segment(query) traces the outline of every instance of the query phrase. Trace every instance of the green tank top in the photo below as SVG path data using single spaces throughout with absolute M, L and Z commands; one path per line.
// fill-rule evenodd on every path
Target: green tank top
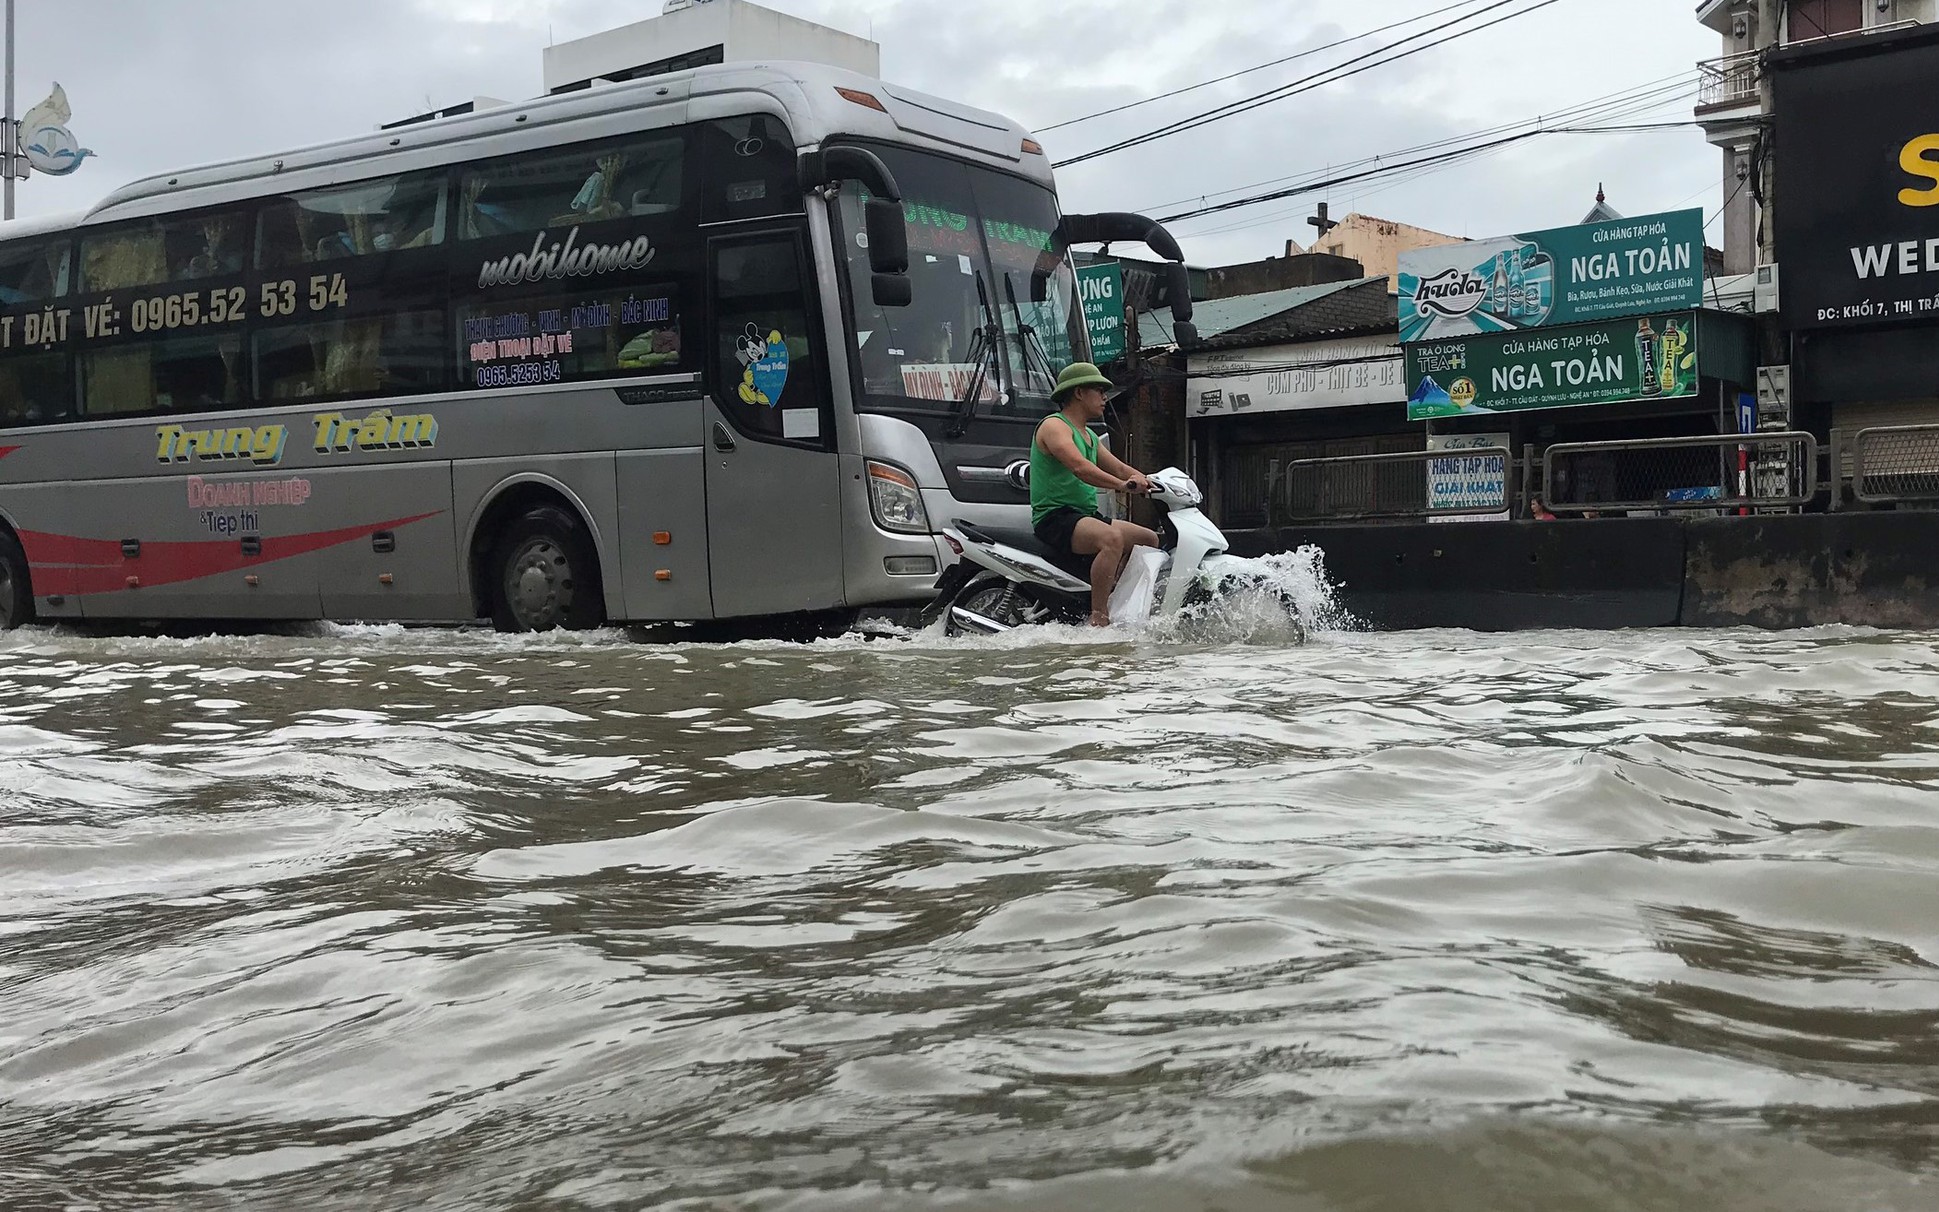
M 1033 436 L 1030 457 L 1030 483 L 1033 527 L 1057 508 L 1067 507 L 1092 515 L 1097 509 L 1097 493 L 1095 488 L 1081 480 L 1070 468 L 1042 448 Z M 1081 454 L 1094 464 L 1097 457 L 1097 437 L 1088 428 L 1078 426 L 1060 411 L 1057 415 L 1071 430 Z

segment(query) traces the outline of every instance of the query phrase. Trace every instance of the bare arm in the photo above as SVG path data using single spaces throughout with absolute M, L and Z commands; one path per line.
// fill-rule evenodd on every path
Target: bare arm
M 1037 442 L 1042 449 L 1067 467 L 1082 481 L 1091 486 L 1113 492 L 1123 491 L 1128 485 L 1125 480 L 1093 463 L 1082 454 L 1069 427 L 1054 416 L 1042 424 L 1037 433 Z M 1106 454 L 1100 446 L 1100 456 Z
M 1140 480 L 1144 479 L 1144 474 L 1117 457 L 1112 452 L 1100 445 L 1098 452 L 1098 464 L 1111 474 L 1127 481 Z

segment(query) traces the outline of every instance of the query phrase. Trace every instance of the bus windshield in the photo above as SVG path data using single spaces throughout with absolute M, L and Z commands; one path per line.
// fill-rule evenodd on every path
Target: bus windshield
M 881 309 L 872 302 L 862 209 L 865 192 L 852 182 L 840 193 L 840 218 L 854 310 L 852 336 L 861 372 L 859 408 L 949 412 L 974 386 L 979 416 L 1040 416 L 1048 411 L 1056 374 L 1067 363 L 1090 355 L 1069 261 L 1053 241 L 1060 213 L 1051 190 L 1018 177 L 895 146 L 871 145 L 892 171 L 902 192 L 910 252 L 911 306 Z M 1001 334 L 993 344 L 980 339 L 980 331 L 993 328 Z

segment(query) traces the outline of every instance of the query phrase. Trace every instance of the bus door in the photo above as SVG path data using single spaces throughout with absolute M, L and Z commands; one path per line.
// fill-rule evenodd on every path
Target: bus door
M 843 604 L 843 559 L 839 469 L 828 382 L 827 345 L 817 321 L 803 239 L 795 228 L 717 236 L 709 242 L 708 395 L 703 422 L 710 575 L 714 613 L 723 618 L 837 607 Z

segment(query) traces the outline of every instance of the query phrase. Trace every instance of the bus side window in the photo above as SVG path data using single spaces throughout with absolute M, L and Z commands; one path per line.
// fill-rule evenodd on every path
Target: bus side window
M 130 343 L 86 351 L 82 356 L 83 415 L 94 416 L 152 412 L 187 412 L 230 408 L 242 404 L 244 375 L 242 337 L 237 333 L 205 336 L 198 335 Z
M 719 222 L 802 211 L 803 205 L 792 138 L 779 118 L 762 113 L 709 122 L 697 128 L 697 140 L 704 181 L 703 222 Z
M 260 217 L 257 244 L 257 265 L 266 269 L 431 246 L 443 241 L 445 221 L 443 172 L 381 178 L 290 195 L 267 202 Z
M 552 227 L 617 219 L 672 215 L 681 208 L 686 144 L 681 135 L 671 133 L 648 138 L 577 145 L 557 151 L 509 156 L 470 167 L 462 176 L 458 191 L 456 238 L 463 240 L 532 232 Z
M 447 360 L 443 312 L 398 310 L 368 317 L 331 320 L 258 332 L 254 338 L 257 399 L 268 403 L 421 393 L 442 388 Z
M 70 420 L 74 411 L 74 399 L 71 357 L 65 352 L 21 352 L 0 355 L 0 425 L 11 426 Z
M 787 233 L 715 242 L 712 253 L 714 312 L 713 365 L 716 402 L 743 432 L 772 439 L 826 444 L 833 435 L 827 422 L 821 366 L 811 324 L 797 238 Z
M 65 241 L 55 243 L 10 245 L 0 249 L 0 306 L 34 303 L 65 294 L 68 286 L 67 275 L 70 245 Z
M 239 274 L 245 268 L 246 213 L 236 210 L 175 219 L 145 219 L 119 224 L 86 234 L 82 241 L 82 293 L 88 293 Z

